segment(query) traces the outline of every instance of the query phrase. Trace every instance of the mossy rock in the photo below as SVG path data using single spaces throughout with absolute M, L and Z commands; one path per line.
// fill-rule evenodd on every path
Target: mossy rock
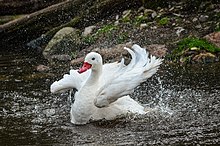
M 180 52 L 186 49 L 196 47 L 200 49 L 201 50 L 206 50 L 206 51 L 215 53 L 216 52 L 220 52 L 220 48 L 219 48 L 214 45 L 210 43 L 206 40 L 205 39 L 193 38 L 186 38 L 184 39 L 178 43 L 178 49 L 175 51 Z
M 186 38 L 177 43 L 177 48 L 167 57 L 173 60 L 174 62 L 179 61 L 182 63 L 207 63 L 219 61 L 219 56 L 220 48 L 219 48 L 214 45 L 210 43 L 207 40 L 192 37 Z
M 54 55 L 69 55 L 71 58 L 71 54 L 76 51 L 79 50 L 81 43 L 80 31 L 71 27 L 65 27 L 58 31 L 50 41 L 46 47 L 43 52 L 44 57 L 49 60 L 51 60 L 51 57 L 52 59 Z

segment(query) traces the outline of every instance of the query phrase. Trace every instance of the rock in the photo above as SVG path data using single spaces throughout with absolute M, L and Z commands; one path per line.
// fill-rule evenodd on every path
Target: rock
M 115 19 L 118 20 L 119 20 L 119 15 L 116 15 Z
M 123 48 L 126 47 L 131 48 L 133 44 L 132 42 L 130 42 L 123 44 L 119 44 L 113 47 L 109 48 L 101 49 L 103 48 L 98 48 L 92 49 L 88 51 L 88 49 L 83 49 L 85 50 L 80 51 L 77 57 L 79 58 L 72 60 L 70 64 L 76 66 L 80 64 L 84 61 L 84 58 L 87 53 L 92 51 L 100 53 L 105 61 L 107 62 L 111 62 L 120 61 L 123 55 L 125 58 L 125 64 L 128 63 L 129 63 L 130 59 L 128 58 L 130 58 L 127 51 Z M 153 44 L 154 45 L 149 45 L 146 47 L 150 54 L 154 55 L 158 57 L 163 57 L 165 56 L 167 52 L 167 47 L 166 49 L 165 45 Z
M 206 40 L 220 48 L 220 32 L 214 32 L 212 33 L 211 33 L 207 35 L 204 37 Z
M 157 15 L 158 14 L 154 11 L 151 15 L 152 18 L 155 18 Z
M 145 23 L 141 24 L 140 25 L 140 29 L 146 28 L 148 25 Z
M 197 19 L 196 17 L 191 20 L 194 22 L 198 21 L 198 17 Z
M 72 52 L 74 52 L 79 49 L 79 48 L 81 44 L 81 39 L 79 35 L 79 30 L 71 27 L 66 27 L 58 31 L 50 41 L 46 47 L 43 52 L 44 57 L 50 61 L 55 58 L 55 59 L 62 60 L 65 58 L 64 60 L 66 60 L 67 57 L 68 61 L 71 57 L 70 56 Z M 65 57 L 58 57 L 60 56 L 65 56 Z
M 54 115 L 55 113 L 55 109 L 47 109 L 43 110 L 43 113 L 48 117 L 50 117 Z
M 124 12 L 123 10 L 122 19 L 122 20 L 126 21 L 130 20 L 131 12 L 131 10 L 125 10 Z
M 216 56 L 213 54 L 209 52 L 204 52 L 206 53 L 201 53 L 197 55 L 195 55 L 192 59 L 192 61 L 197 62 L 204 63 L 202 62 L 206 63 L 215 62 Z
M 190 49 L 190 50 L 195 51 L 199 51 L 201 49 L 197 47 L 193 47 L 191 48 Z
M 122 15 L 123 18 L 127 17 L 131 14 L 131 10 L 127 10 L 123 11 L 123 17 Z
M 114 22 L 115 27 L 116 26 L 119 25 L 119 21 L 118 20 Z
M 142 5 L 138 10 L 138 13 L 143 12 L 145 9 Z
M 178 37 L 182 34 L 180 33 L 182 33 L 186 30 L 184 28 L 180 27 L 176 27 L 175 30 L 176 28 L 176 33 Z
M 83 33 L 81 34 L 85 37 L 91 34 L 95 27 L 96 29 L 96 26 L 95 26 L 89 26 L 85 28 Z
M 201 22 L 204 22 L 208 20 L 209 16 L 207 15 L 201 15 L 199 18 L 200 23 Z
M 41 52 L 42 54 L 43 49 L 48 42 L 49 42 L 51 38 L 50 38 L 47 36 L 43 34 L 44 35 L 42 35 L 39 37 L 27 43 L 26 46 L 30 49 L 36 50 L 37 52 Z
M 151 15 L 152 18 L 155 18 L 157 15 L 156 11 L 149 9 L 145 9 L 144 12 L 145 17 L 147 14 L 147 16 Z
M 165 45 L 157 44 L 154 44 L 146 46 L 147 49 L 150 53 L 151 54 L 157 57 L 164 57 L 166 54 L 168 49 L 167 49 Z
M 48 66 L 42 65 L 38 65 L 36 68 L 37 71 L 41 72 L 48 71 L 50 68 Z
M 124 48 L 124 47 L 128 47 L 131 48 L 132 44 L 133 43 L 129 42 L 124 44 L 119 44 L 111 48 L 104 49 L 98 48 L 93 49 L 92 51 L 95 51 L 99 53 L 103 56 L 104 60 L 107 60 L 109 62 L 120 61 L 122 57 L 122 55 L 126 55 L 124 56 L 128 55 L 128 53 Z
M 203 27 L 201 26 L 203 25 L 199 24 L 195 26 L 195 28 L 200 29 Z
M 110 62 L 120 61 L 122 57 L 123 54 L 124 56 L 128 55 L 128 52 L 123 48 L 125 47 L 129 47 L 129 48 L 133 45 L 131 44 L 133 43 L 129 42 L 124 44 L 119 44 L 111 48 L 107 48 L 103 49 L 101 48 L 96 48 L 89 51 L 89 52 L 92 51 L 100 53 L 105 61 Z M 85 55 L 88 53 L 88 50 L 84 49 L 85 50 L 80 51 L 77 59 L 72 60 L 70 64 L 76 66 L 82 63 L 84 60 Z M 126 61 L 125 63 L 127 63 Z

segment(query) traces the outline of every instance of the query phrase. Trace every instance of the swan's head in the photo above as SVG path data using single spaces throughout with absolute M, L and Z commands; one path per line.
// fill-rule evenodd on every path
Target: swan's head
M 78 72 L 81 73 L 85 72 L 86 71 L 91 68 L 93 70 L 99 70 L 102 66 L 102 58 L 100 54 L 94 52 L 90 52 L 92 53 L 87 54 L 85 58 L 84 63 L 82 68 L 80 68 Z

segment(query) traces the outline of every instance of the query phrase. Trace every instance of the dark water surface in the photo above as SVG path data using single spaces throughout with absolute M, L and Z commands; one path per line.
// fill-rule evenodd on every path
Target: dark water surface
M 102 121 L 96 122 L 82 126 L 76 126 L 70 123 L 69 110 L 70 112 L 70 105 L 67 100 L 68 93 L 58 94 L 54 95 L 49 92 L 49 86 L 57 78 L 61 78 L 62 74 L 55 74 L 56 70 L 43 73 L 35 71 L 35 66 L 42 63 L 40 59 L 33 56 L 28 56 L 18 53 L 1 53 L 0 56 L 0 146 L 25 145 L 80 145 L 84 144 L 105 145 L 220 145 L 220 64 L 196 65 L 191 65 L 182 67 L 175 65 L 163 65 L 155 76 L 137 88 L 132 97 L 154 110 L 143 116 L 129 116 L 123 119 L 119 119 L 112 121 Z M 60 71 L 64 73 L 68 70 L 60 65 Z

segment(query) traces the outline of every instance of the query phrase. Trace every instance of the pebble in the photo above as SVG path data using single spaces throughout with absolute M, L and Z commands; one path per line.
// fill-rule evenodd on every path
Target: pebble
M 202 15 L 199 17 L 199 21 L 204 22 L 208 20 L 209 16 L 207 15 Z
M 198 29 L 202 28 L 202 25 L 201 24 L 197 25 L 194 27 Z
M 181 33 L 185 31 L 185 29 L 181 27 L 177 27 L 174 29 L 178 29 L 176 31 L 177 36 L 179 37 Z
M 85 28 L 82 34 L 84 37 L 90 35 L 94 29 L 95 28 L 97 27 L 95 26 L 89 26 Z
M 158 14 L 154 11 L 151 15 L 152 18 L 155 18 L 157 15 Z
M 48 117 L 49 117 L 55 114 L 55 109 L 47 109 L 43 111 L 44 114 Z
M 50 67 L 43 65 L 38 65 L 36 68 L 36 70 L 40 72 L 47 71 L 51 68 Z
M 198 21 L 198 18 L 195 17 L 195 19 L 194 17 L 192 21 L 194 22 Z
M 140 29 L 146 28 L 147 26 L 147 24 L 145 23 L 141 24 L 140 25 Z

